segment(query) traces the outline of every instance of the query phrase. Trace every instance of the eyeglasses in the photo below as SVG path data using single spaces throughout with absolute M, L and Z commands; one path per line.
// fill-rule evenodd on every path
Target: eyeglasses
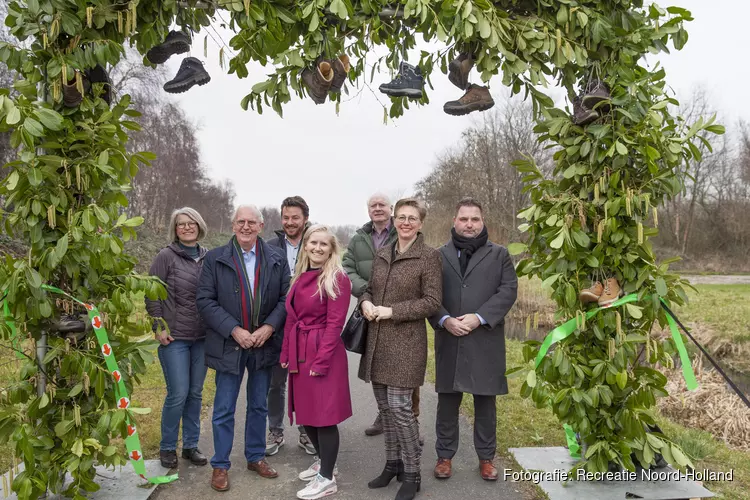
M 420 219 L 416 217 L 412 216 L 407 217 L 403 215 L 396 217 L 396 221 L 400 224 L 407 222 L 410 224 L 415 224 L 420 221 Z
M 248 227 L 253 228 L 257 226 L 258 225 L 258 221 L 248 220 L 238 220 L 233 223 L 235 224 L 239 227 L 243 227 L 247 225 Z
M 176 227 L 179 229 L 185 229 L 189 228 L 192 229 L 196 227 L 197 227 L 197 223 L 193 221 L 189 221 L 191 222 L 186 222 L 176 223 Z

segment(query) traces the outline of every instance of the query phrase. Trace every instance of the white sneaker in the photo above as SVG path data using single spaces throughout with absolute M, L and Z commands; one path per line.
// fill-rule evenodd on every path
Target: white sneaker
M 305 488 L 297 492 L 297 498 L 303 500 L 312 500 L 319 499 L 337 493 L 337 486 L 335 478 L 329 480 L 318 474 L 314 478 L 313 480 L 309 482 Z
M 320 459 L 316 456 L 313 464 L 309 468 L 302 472 L 298 475 L 299 479 L 305 481 L 309 481 L 313 479 L 318 475 L 320 471 L 321 463 Z M 336 464 L 333 472 L 334 476 L 338 474 L 338 469 Z

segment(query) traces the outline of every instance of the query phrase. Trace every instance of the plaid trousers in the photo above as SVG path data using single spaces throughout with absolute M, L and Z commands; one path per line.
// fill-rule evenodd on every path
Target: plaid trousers
M 403 459 L 405 473 L 419 473 L 422 449 L 419 443 L 419 426 L 412 409 L 412 396 L 414 392 L 414 388 L 402 388 L 383 385 L 373 382 L 373 390 L 383 424 L 386 452 L 386 460 L 393 461 Z

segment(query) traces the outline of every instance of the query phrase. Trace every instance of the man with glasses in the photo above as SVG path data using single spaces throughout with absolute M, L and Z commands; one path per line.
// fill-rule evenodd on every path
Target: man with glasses
M 367 200 L 367 205 L 370 221 L 360 228 L 351 239 L 343 259 L 343 266 L 352 283 L 352 293 L 356 298 L 360 298 L 367 287 L 371 274 L 374 257 L 377 250 L 394 242 L 398 238 L 392 216 L 393 207 L 388 197 L 381 193 L 375 193 Z M 375 436 L 383 433 L 382 417 L 378 414 L 372 425 L 365 430 L 365 434 L 369 436 Z M 419 388 L 415 388 L 412 399 L 414 416 L 419 417 Z M 420 435 L 420 445 L 424 442 L 423 436 Z
M 236 402 L 245 371 L 248 372 L 244 455 L 249 469 L 264 478 L 276 478 L 279 474 L 265 461 L 265 436 L 267 412 L 267 396 L 270 384 L 272 368 L 278 365 L 283 337 L 283 328 L 286 317 L 285 301 L 290 282 L 290 273 L 287 259 L 280 250 L 269 245 L 258 236 L 263 228 L 263 218 L 256 206 L 242 205 L 236 210 L 232 220 L 234 236 L 228 244 L 207 252 L 196 297 L 197 307 L 206 326 L 205 357 L 206 365 L 215 370 L 216 393 L 212 421 L 215 453 L 211 460 L 213 471 L 211 487 L 218 491 L 226 491 L 230 488 L 228 476 L 234 432 Z

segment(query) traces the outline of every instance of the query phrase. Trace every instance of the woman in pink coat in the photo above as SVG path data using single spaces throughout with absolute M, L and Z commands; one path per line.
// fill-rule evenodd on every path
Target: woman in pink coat
M 310 481 L 306 487 L 297 493 L 297 498 L 304 500 L 318 499 L 336 493 L 335 464 L 339 449 L 339 434 L 337 425 L 352 416 L 346 351 L 340 336 L 345 323 L 350 300 L 351 282 L 342 267 L 339 242 L 329 228 L 322 225 L 315 225 L 306 230 L 286 303 L 287 315 L 280 364 L 289 370 L 288 391 L 288 412 L 292 424 L 304 425 L 308 435 L 316 450 L 317 456 L 313 465 L 299 475 L 299 479 Z

